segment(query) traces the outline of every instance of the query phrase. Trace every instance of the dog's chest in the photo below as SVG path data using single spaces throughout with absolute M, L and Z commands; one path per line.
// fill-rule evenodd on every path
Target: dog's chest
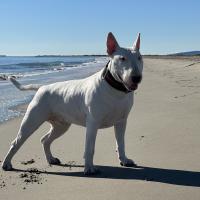
M 114 98 L 112 99 L 108 99 L 104 97 L 106 96 L 101 95 L 101 97 L 97 99 L 95 97 L 95 101 L 90 105 L 91 107 L 91 113 L 92 115 L 99 124 L 99 128 L 104 128 L 112 126 L 118 122 L 123 120 L 127 118 L 133 104 L 133 97 L 131 94 L 129 97 L 121 99 Z

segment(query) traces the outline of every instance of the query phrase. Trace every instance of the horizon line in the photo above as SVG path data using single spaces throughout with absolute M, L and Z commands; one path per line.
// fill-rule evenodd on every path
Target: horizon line
M 71 57 L 76 56 L 108 56 L 107 54 L 101 53 L 92 53 L 86 54 L 88 53 L 84 54 L 53 54 L 49 53 L 51 54 L 40 54 L 24 55 L 16 55 L 4 54 L 0 54 L 0 57 L 7 57 L 11 56 L 10 57 L 18 56 L 21 57 L 19 56 L 27 57 L 25 56 L 30 57 L 28 56 L 33 57 L 66 57 L 73 56 Z M 170 53 L 169 52 L 167 53 L 145 53 L 143 54 L 141 53 L 143 56 L 156 55 L 164 56 L 169 55 L 181 54 L 186 53 L 194 53 L 198 52 L 199 55 L 200 50 L 191 50 L 189 51 L 182 51 Z

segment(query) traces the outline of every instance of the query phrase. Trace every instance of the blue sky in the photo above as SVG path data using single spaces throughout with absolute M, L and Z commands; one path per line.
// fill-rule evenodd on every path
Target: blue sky
M 141 51 L 145 54 L 160 54 L 183 51 L 200 50 L 200 1 L 196 0 L 129 0 L 48 0 L 0 0 L 0 54 L 15 55 L 59 54 L 106 54 L 106 48 L 105 43 L 107 34 L 109 31 L 113 32 L 121 46 L 132 46 L 138 32 L 141 32 Z

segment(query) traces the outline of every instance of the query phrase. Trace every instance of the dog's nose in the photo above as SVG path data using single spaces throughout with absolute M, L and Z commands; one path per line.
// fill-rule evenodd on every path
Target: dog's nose
M 132 76 L 132 82 L 135 83 L 140 83 L 142 79 L 142 76 Z

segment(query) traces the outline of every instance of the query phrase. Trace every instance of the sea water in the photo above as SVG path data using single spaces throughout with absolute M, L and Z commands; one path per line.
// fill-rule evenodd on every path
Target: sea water
M 103 68 L 108 60 L 109 59 L 105 57 L 91 56 L 57 56 L 59 57 L 51 56 L 46 57 L 38 56 L 40 57 L 28 56 L 9 56 L 5 57 L 0 57 L 0 122 L 3 122 L 13 118 L 21 115 L 23 113 L 16 107 L 22 104 L 29 103 L 35 93 L 34 91 L 21 91 L 12 85 L 8 80 L 4 80 L 7 76 L 11 75 L 16 77 L 18 81 L 22 84 L 30 84 L 34 83 L 41 84 L 46 84 L 53 83 L 58 81 L 62 81 L 76 79 L 84 78 L 89 76 L 93 74 Z

